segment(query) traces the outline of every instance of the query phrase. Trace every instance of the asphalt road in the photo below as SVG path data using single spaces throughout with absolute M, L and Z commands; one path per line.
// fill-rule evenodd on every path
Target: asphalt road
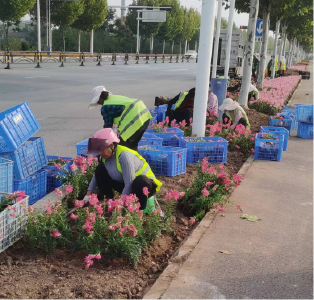
M 183 90 L 187 90 L 195 86 L 196 70 L 197 65 L 194 60 L 188 63 L 169 63 L 145 64 L 141 62 L 138 66 L 133 62 L 126 66 L 122 62 L 118 62 L 116 66 L 111 66 L 109 62 L 100 67 L 96 67 L 96 63 L 88 62 L 85 67 L 80 67 L 78 63 L 67 63 L 64 68 L 59 68 L 60 63 L 49 63 L 43 64 L 41 69 L 34 68 L 34 64 L 13 64 L 11 70 L 4 70 L 4 65 L 0 63 L 0 112 L 14 106 L 27 101 L 33 113 L 39 122 L 41 129 L 35 136 L 44 136 L 47 154 L 65 156 L 74 156 L 76 152 L 76 143 L 86 139 L 103 126 L 103 120 L 98 108 L 91 110 L 87 109 L 91 99 L 91 90 L 98 85 L 103 85 L 113 93 L 143 100 L 149 108 L 153 108 L 155 96 L 163 95 L 174 96 Z

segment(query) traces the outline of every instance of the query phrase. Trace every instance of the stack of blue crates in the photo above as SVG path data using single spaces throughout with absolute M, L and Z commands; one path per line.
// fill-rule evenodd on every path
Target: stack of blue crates
M 29 204 L 33 204 L 46 195 L 46 190 L 47 172 L 41 169 L 47 164 L 47 159 L 43 137 L 31 137 L 41 128 L 31 111 L 27 102 L 26 102 L 0 113 L 0 152 L 1 176 L 7 173 L 7 179 L 0 178 L 1 188 L 0 192 L 4 192 L 11 193 L 15 191 L 24 191 L 29 197 Z M 8 163 L 6 171 L 4 166 L 8 161 L 13 163 Z M 4 186 L 7 181 L 7 187 Z
M 297 109 L 298 131 L 297 135 L 302 138 L 309 139 L 313 139 L 313 105 L 299 105 L 298 104 Z

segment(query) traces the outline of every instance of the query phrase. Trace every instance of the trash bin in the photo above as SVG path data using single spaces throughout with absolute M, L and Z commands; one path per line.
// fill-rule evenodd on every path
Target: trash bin
M 217 96 L 218 100 L 218 106 L 222 105 L 222 103 L 226 97 L 227 87 L 228 83 L 228 79 L 214 78 L 212 78 L 211 81 L 211 88 L 213 93 Z M 219 120 L 221 121 L 223 112 L 219 111 Z

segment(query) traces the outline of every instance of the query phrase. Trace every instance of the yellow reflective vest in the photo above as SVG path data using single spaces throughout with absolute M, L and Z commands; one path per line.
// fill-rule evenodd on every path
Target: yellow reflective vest
M 250 127 L 249 119 L 248 118 L 245 111 L 244 110 L 241 106 L 238 106 L 234 111 L 234 115 L 235 115 L 237 110 L 240 110 L 247 123 L 247 127 L 245 128 L 249 129 Z M 229 111 L 226 113 L 230 120 L 232 121 L 232 118 L 229 112 Z
M 143 157 L 137 152 L 126 147 L 119 145 L 117 145 L 116 152 L 116 160 L 117 168 L 120 173 L 122 173 L 122 169 L 119 161 L 119 157 L 123 151 L 127 151 L 132 153 L 133 154 L 144 163 L 141 169 L 135 173 L 135 177 L 139 176 L 140 175 L 145 175 L 149 178 L 152 179 L 157 186 L 156 191 L 159 191 L 162 185 L 162 183 L 158 180 L 156 178 L 149 165 Z
M 149 111 L 143 102 L 143 101 L 122 96 L 118 95 L 109 95 L 107 100 L 105 100 L 103 105 L 120 105 L 124 106 L 124 110 L 120 116 L 114 119 L 113 123 L 118 127 L 120 137 L 125 141 L 129 139 L 135 132 L 141 128 L 146 121 L 151 119 L 152 117 Z
M 181 93 L 179 99 L 176 103 L 174 109 L 174 110 L 178 109 L 184 100 L 186 96 L 188 93 L 189 92 L 183 92 L 185 93 Z

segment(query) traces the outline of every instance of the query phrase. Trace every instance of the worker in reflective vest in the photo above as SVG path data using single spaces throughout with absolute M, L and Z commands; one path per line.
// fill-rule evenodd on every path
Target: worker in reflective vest
M 92 91 L 92 100 L 88 108 L 92 108 L 98 105 L 102 105 L 101 111 L 104 121 L 104 128 L 109 128 L 116 127 L 121 140 L 120 145 L 125 146 L 136 151 L 139 142 L 148 126 L 152 117 L 149 111 L 143 101 L 118 95 L 113 95 L 102 86 L 97 86 Z
M 166 111 L 166 116 L 168 116 L 170 122 L 175 119 L 178 123 L 183 121 L 184 119 L 188 126 L 189 124 L 190 126 L 190 120 L 193 116 L 194 99 L 195 95 L 195 88 L 191 88 L 188 92 L 182 92 L 168 102 L 167 113 Z M 173 104 L 174 105 L 174 109 L 172 109 Z
M 272 66 L 272 59 L 271 59 L 268 64 L 268 74 L 269 78 L 271 76 Z M 275 77 L 278 71 L 278 60 L 276 57 L 275 66 L 275 73 L 276 71 Z
M 249 90 L 248 97 L 248 101 L 250 101 L 253 96 L 255 100 L 256 102 L 259 98 L 260 100 L 260 95 L 258 89 L 252 84 L 251 83 Z
M 223 116 L 222 117 L 225 124 L 229 122 L 229 119 L 233 125 L 238 126 L 236 125 L 241 124 L 244 126 L 249 130 L 250 126 L 249 120 L 244 110 L 238 103 L 238 102 L 234 101 L 230 98 L 226 98 L 223 102 L 221 106 L 220 105 L 219 110 L 223 112 Z
M 145 159 L 137 152 L 126 147 L 119 145 L 120 141 L 115 132 L 110 128 L 106 128 L 98 131 L 89 139 L 88 146 L 88 153 L 95 155 L 100 155 L 99 164 L 96 169 L 92 180 L 89 186 L 87 194 L 84 199 L 86 203 L 90 195 L 98 188 L 99 192 L 98 199 L 101 200 L 114 198 L 114 190 L 123 195 L 135 194 L 140 204 L 140 209 L 146 211 L 150 210 L 154 204 L 154 196 L 160 189 L 162 184 L 155 176 Z M 149 195 L 144 195 L 143 188 L 147 188 Z M 148 202 L 150 207 L 146 206 Z

